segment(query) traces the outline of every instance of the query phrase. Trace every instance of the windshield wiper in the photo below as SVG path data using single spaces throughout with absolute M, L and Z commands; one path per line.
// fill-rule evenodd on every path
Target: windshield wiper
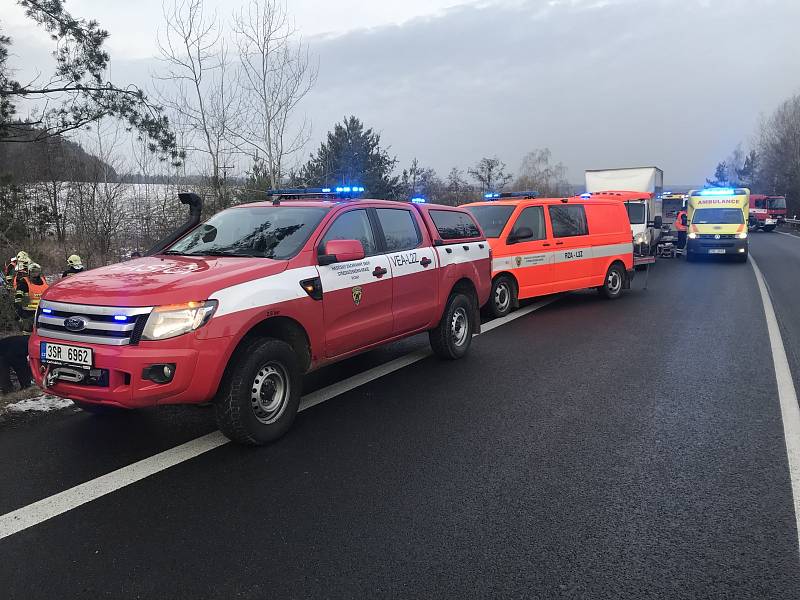
M 175 250 L 167 250 L 162 252 L 159 254 L 166 255 L 175 255 L 184 256 L 188 255 L 186 253 Z
M 193 256 L 209 256 L 232 257 L 262 257 L 255 254 L 245 254 L 228 252 L 221 250 L 208 250 L 194 253 L 189 253 L 186 255 Z

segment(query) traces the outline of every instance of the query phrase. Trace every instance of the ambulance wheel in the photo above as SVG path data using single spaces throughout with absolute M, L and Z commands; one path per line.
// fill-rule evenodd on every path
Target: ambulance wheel
M 506 316 L 518 305 L 516 285 L 513 279 L 507 275 L 500 275 L 494 279 L 492 286 L 488 310 L 490 316 L 496 318 Z
M 450 297 L 441 319 L 437 327 L 429 332 L 429 340 L 434 353 L 440 358 L 448 360 L 453 360 L 461 358 L 466 354 L 471 344 L 474 329 L 475 309 L 471 300 L 467 295 L 460 293 L 454 293 Z
M 745 253 L 741 254 L 737 254 L 735 258 L 736 262 L 742 263 L 746 263 L 748 259 L 748 253 Z
M 298 358 L 290 345 L 280 340 L 260 337 L 234 354 L 215 401 L 216 419 L 220 429 L 230 440 L 249 445 L 261 445 L 278 439 L 288 431 L 298 411 L 301 396 L 302 376 Z
M 616 299 L 621 295 L 624 288 L 626 274 L 622 266 L 616 263 L 610 266 L 605 277 L 605 282 L 603 286 L 598 287 L 598 292 L 608 299 Z

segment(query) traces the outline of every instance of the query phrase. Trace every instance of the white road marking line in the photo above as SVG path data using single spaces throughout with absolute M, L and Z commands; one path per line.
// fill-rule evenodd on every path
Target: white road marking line
M 0 517 L 0 539 L 10 536 L 131 484 L 223 445 L 229 441 L 219 430 L 124 467 L 18 509 Z
M 751 254 L 749 258 L 755 273 L 764 309 L 771 348 L 780 404 L 793 498 L 798 538 L 800 541 L 800 409 L 794 384 L 775 312 L 763 275 Z
M 772 233 L 776 233 L 781 235 L 791 237 L 796 239 L 800 239 L 800 236 L 789 233 L 777 231 L 773 231 Z
M 218 430 L 173 448 L 121 468 L 0 516 L 0 540 L 34 526 L 155 474 L 226 444 L 230 441 Z M 428 348 L 410 353 L 306 395 L 302 398 L 299 411 L 305 410 L 426 358 L 432 354 Z M 557 296 L 530 305 L 506 316 L 488 323 L 482 327 L 484 333 L 531 313 L 557 300 Z

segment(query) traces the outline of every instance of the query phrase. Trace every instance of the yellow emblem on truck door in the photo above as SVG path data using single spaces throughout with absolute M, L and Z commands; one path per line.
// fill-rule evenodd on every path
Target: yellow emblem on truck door
M 362 288 L 361 286 L 357 286 L 352 288 L 352 297 L 355 305 L 357 306 L 360 304 L 362 297 Z

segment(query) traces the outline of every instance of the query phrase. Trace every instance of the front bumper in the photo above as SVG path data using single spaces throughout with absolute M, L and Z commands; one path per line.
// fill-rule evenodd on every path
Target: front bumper
M 737 238 L 716 240 L 712 238 L 699 238 L 695 239 L 687 239 L 686 252 L 690 254 L 703 255 L 739 255 L 748 253 L 748 239 L 741 239 Z
M 231 338 L 220 338 L 199 340 L 192 334 L 157 342 L 143 342 L 138 345 L 114 346 L 98 344 L 84 344 L 43 337 L 34 332 L 29 341 L 29 361 L 35 381 L 41 388 L 47 366 L 40 361 L 40 342 L 66 343 L 70 345 L 89 347 L 93 350 L 93 368 L 103 374 L 93 384 L 75 383 L 59 381 L 47 388 L 47 392 L 62 397 L 92 403 L 106 404 L 126 408 L 139 408 L 161 404 L 200 403 L 210 400 L 216 392 L 225 361 L 220 359 L 224 355 Z M 142 377 L 144 370 L 153 364 L 175 363 L 174 378 L 169 383 L 159 384 Z

